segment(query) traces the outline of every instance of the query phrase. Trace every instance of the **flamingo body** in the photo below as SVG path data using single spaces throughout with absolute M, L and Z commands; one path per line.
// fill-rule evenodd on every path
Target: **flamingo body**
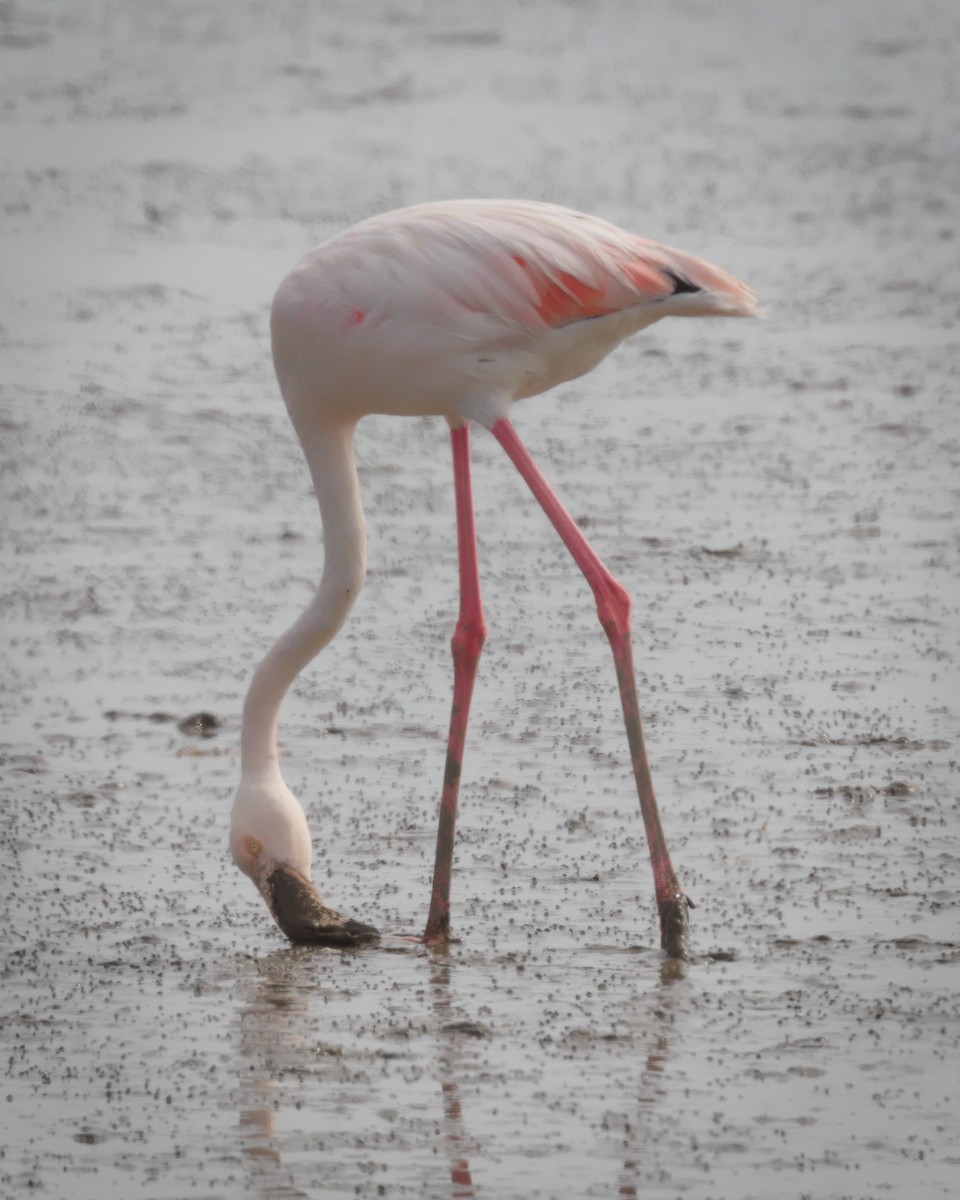
M 325 906 L 310 878 L 311 845 L 304 811 L 280 775 L 276 739 L 280 704 L 295 676 L 340 629 L 364 581 L 365 521 L 352 451 L 356 421 L 371 413 L 444 416 L 452 429 L 462 607 L 453 640 L 454 694 L 431 905 L 424 940 L 441 941 L 449 935 L 449 894 L 457 797 L 473 682 L 486 630 L 480 598 L 469 462 L 468 426 L 474 422 L 493 432 L 533 491 L 591 585 L 616 664 L 630 751 L 650 852 L 665 949 L 679 958 L 687 954 L 687 903 L 670 862 L 649 775 L 632 664 L 629 594 L 610 574 L 546 483 L 507 418 L 512 403 L 588 372 L 625 338 L 665 316 L 752 316 L 758 313 L 753 293 L 731 275 L 695 257 L 629 233 L 595 217 L 532 201 L 462 201 L 418 205 L 371 218 L 344 231 L 305 256 L 281 282 L 271 312 L 273 355 L 280 388 L 312 474 L 324 528 L 324 568 L 317 594 L 296 623 L 275 643 L 255 672 L 244 705 L 241 778 L 231 821 L 231 848 L 236 865 L 253 879 L 282 930 L 293 940 L 349 945 L 376 939 L 377 931 Z
M 754 315 L 757 306 L 751 292 L 731 276 L 687 254 L 625 232 L 605 221 L 556 206 L 525 201 L 453 201 L 419 205 L 370 218 L 339 234 L 304 257 L 280 284 L 272 309 L 274 356 L 284 395 L 306 388 L 312 400 L 347 414 L 442 415 L 454 423 L 475 418 L 484 424 L 506 415 L 512 403 L 588 372 L 624 339 L 666 315 Z

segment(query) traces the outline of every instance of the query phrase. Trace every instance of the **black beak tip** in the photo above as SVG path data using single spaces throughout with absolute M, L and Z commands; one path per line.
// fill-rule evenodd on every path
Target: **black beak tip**
M 376 928 L 350 918 L 347 918 L 340 932 L 344 935 L 347 940 L 336 944 L 349 945 L 366 945 L 380 941 L 380 933 Z

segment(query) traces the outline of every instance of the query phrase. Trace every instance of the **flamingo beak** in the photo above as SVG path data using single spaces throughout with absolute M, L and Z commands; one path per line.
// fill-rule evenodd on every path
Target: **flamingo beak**
M 279 928 L 293 943 L 308 943 L 340 948 L 356 947 L 378 941 L 380 937 L 378 930 L 355 920 L 325 905 L 320 894 L 312 882 L 292 867 L 279 864 L 266 879 L 265 898 Z

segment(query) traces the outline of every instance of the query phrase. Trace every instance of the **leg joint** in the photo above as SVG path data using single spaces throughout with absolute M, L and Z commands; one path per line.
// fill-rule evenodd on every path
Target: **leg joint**
M 451 642 L 451 649 L 455 661 L 460 662 L 474 663 L 478 660 L 487 635 L 487 626 L 482 617 L 475 618 L 460 619 L 455 628 Z
M 595 588 L 598 615 L 602 626 L 609 637 L 617 635 L 621 637 L 630 632 L 631 598 L 626 588 L 611 575 L 600 581 Z

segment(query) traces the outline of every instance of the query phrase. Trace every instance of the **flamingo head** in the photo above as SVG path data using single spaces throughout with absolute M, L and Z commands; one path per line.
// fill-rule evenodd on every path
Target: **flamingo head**
M 352 919 L 326 905 L 311 879 L 312 845 L 304 810 L 278 774 L 268 779 L 242 780 L 235 799 L 231 821 L 230 840 L 231 852 L 236 866 L 254 882 L 279 928 L 293 942 L 349 947 L 377 940 L 379 935 L 375 929 Z

